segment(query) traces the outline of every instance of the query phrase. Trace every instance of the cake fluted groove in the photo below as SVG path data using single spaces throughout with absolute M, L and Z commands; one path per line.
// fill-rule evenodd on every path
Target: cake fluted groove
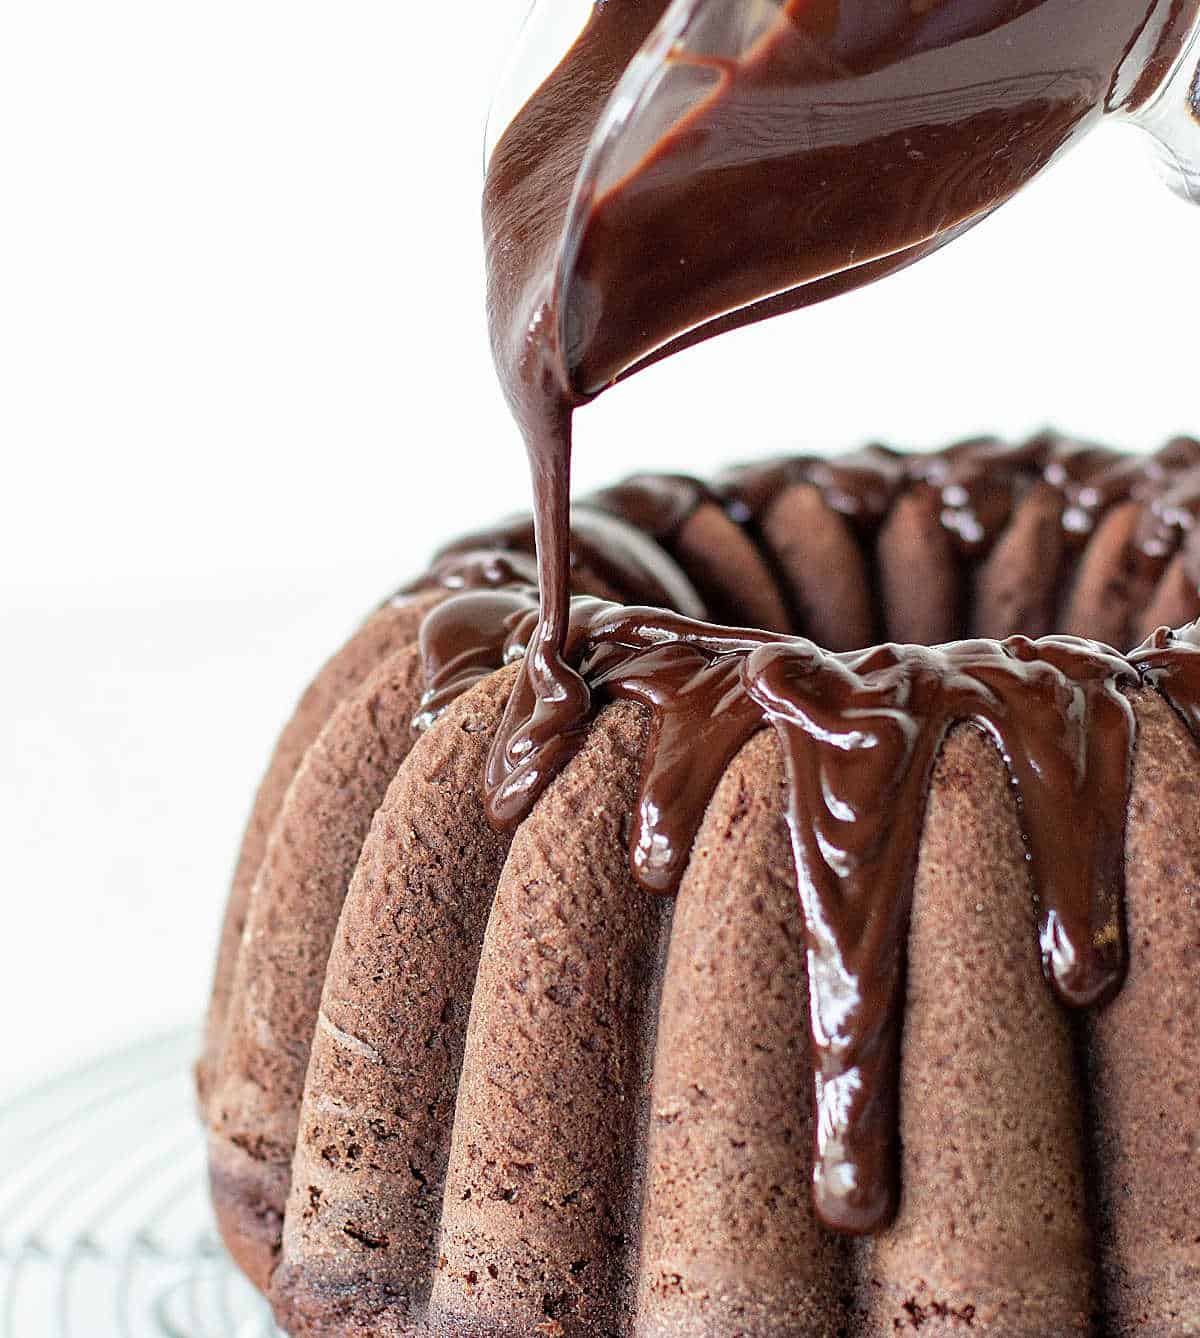
M 641 474 L 585 497 L 580 504 L 614 514 L 658 543 L 676 561 L 703 600 L 711 618 L 722 623 L 747 622 L 767 630 L 785 631 L 795 626 L 761 544 L 729 515 L 726 508 L 707 485 L 689 476 Z M 628 602 L 638 602 L 632 590 L 627 595 Z
M 1135 538 L 1144 507 L 1136 500 L 1118 503 L 1102 516 L 1080 559 L 1073 586 L 1060 616 L 1063 629 L 1067 634 L 1088 636 L 1120 648 L 1131 648 L 1135 643 L 1134 625 L 1139 614 L 1149 604 L 1166 564 L 1166 557 L 1154 557 L 1137 550 Z
M 970 636 L 1001 639 L 1020 632 L 1035 638 L 1053 633 L 1057 620 L 1057 610 L 1068 553 L 1062 522 L 1063 500 L 1059 492 L 1040 480 L 1031 486 L 1014 508 L 1011 519 L 973 575 Z
M 762 730 L 736 756 L 716 789 L 679 888 L 663 985 L 646 1150 L 647 1184 L 643 1204 L 635 1338 L 696 1338 L 735 1333 L 751 1338 L 780 1338 L 800 1332 L 813 1338 L 834 1338 L 845 1331 L 851 1287 L 847 1243 L 819 1228 L 812 1202 L 812 1101 L 808 1039 L 795 1020 L 807 992 L 804 928 L 797 899 L 784 811 L 785 777 L 776 737 Z
M 797 483 L 783 489 L 765 509 L 758 523 L 764 545 L 768 547 L 784 581 L 794 614 L 792 630 L 833 651 L 854 650 L 870 644 L 877 621 L 867 554 L 846 520 L 831 508 L 819 489 L 812 483 Z
M 927 485 L 918 485 L 902 493 L 892 505 L 878 535 L 876 558 L 886 639 L 900 643 L 932 646 L 954 641 L 964 634 L 965 593 L 962 567 L 940 518 L 937 495 Z
M 760 549 L 745 532 L 715 503 L 706 500 L 700 504 L 684 523 L 670 545 L 670 551 L 711 608 L 715 619 L 722 622 L 745 621 L 769 631 L 787 631 L 793 624 L 772 571 Z
M 271 832 L 288 789 L 304 755 L 340 702 L 358 687 L 374 668 L 392 652 L 416 641 L 425 613 L 446 595 L 442 589 L 387 604 L 375 612 L 326 663 L 306 689 L 280 735 L 253 802 L 240 847 L 222 922 L 202 1051 L 195 1070 L 200 1107 L 204 1111 L 224 1043 L 231 990 L 239 956 L 249 903 Z
M 1008 774 L 995 744 L 976 728 L 964 724 L 948 734 L 933 772 L 922 829 L 908 938 L 903 1056 L 900 1071 L 901 1200 L 896 1223 L 861 1247 L 863 1304 L 869 1317 L 864 1332 L 1038 1338 L 1092 1335 L 1092 1245 L 1084 1195 L 1082 1109 L 1069 1018 L 1039 981 L 1036 918 L 1025 849 Z
M 389 787 L 364 843 L 331 950 L 307 1075 L 280 1258 L 270 1289 L 280 1322 L 295 1335 L 340 1334 L 351 1322 L 372 1333 L 418 1333 L 436 1264 L 441 1201 L 471 993 L 488 914 L 510 841 L 484 821 L 478 776 L 515 671 L 493 675 L 460 698 L 417 743 Z
M 218 1223 L 232 1254 L 258 1287 L 266 1287 L 278 1253 L 305 1076 L 331 944 L 348 887 L 373 816 L 415 739 L 411 724 L 425 681 L 416 646 L 394 652 L 341 702 L 306 753 L 285 795 L 256 879 L 231 992 L 225 1039 L 209 1100 L 209 1158 Z
M 1200 1013 L 1195 996 L 1200 955 L 1200 746 L 1185 724 L 1161 694 L 1146 688 L 1133 695 L 1139 726 L 1126 840 L 1126 912 L 1132 948 L 1129 970 L 1122 991 L 1108 1007 L 1086 1018 L 1099 1195 L 1099 1258 L 1104 1270 L 1108 1333 L 1146 1338 L 1184 1338 L 1200 1334 L 1200 1200 L 1196 1193 L 1200 1100 L 1200 1075 L 1185 1057 L 1200 1054 Z
M 1137 613 L 1134 623 L 1134 643 L 1139 644 L 1152 635 L 1158 627 L 1179 628 L 1192 621 L 1197 615 L 1197 586 L 1188 574 L 1188 558 L 1180 551 L 1170 560 L 1145 608 Z
M 637 1244 L 631 1206 L 641 1197 L 637 1161 L 642 1115 L 639 1095 L 653 1034 L 654 978 L 671 903 L 637 894 L 629 868 L 624 835 L 646 740 L 646 715 L 633 704 L 619 703 L 601 712 L 582 747 L 518 829 L 494 902 L 474 993 L 444 1197 L 439 1266 L 434 1280 L 429 1323 L 453 1332 L 505 1335 L 552 1333 L 562 1338 L 615 1338 L 628 1332 Z

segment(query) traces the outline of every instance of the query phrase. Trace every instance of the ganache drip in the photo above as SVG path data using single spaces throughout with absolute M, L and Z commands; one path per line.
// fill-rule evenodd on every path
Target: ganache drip
M 1047 978 L 1065 1006 L 1101 1005 L 1120 988 L 1127 962 L 1123 912 L 1123 837 L 1136 730 L 1127 692 L 1143 681 L 1159 689 L 1193 729 L 1200 725 L 1200 631 L 1160 632 L 1128 658 L 1098 643 L 1062 636 L 965 641 L 937 648 L 891 645 L 834 655 L 803 639 L 710 625 L 656 609 L 578 597 L 573 600 L 564 656 L 592 693 L 593 704 L 632 699 L 649 709 L 649 736 L 630 836 L 630 861 L 637 882 L 656 894 L 677 889 L 709 801 L 732 758 L 753 735 L 769 726 L 780 742 L 788 782 L 786 810 L 807 940 L 815 1090 L 814 1195 L 821 1220 L 835 1229 L 859 1234 L 886 1226 L 898 1207 L 898 1087 L 906 943 L 918 852 L 932 770 L 946 733 L 958 723 L 974 724 L 995 742 L 1013 781 L 1038 911 L 1041 952 Z M 425 721 L 487 672 L 521 658 L 537 627 L 537 597 L 532 587 L 454 596 L 429 616 L 421 636 L 430 687 Z M 511 770 L 489 776 L 494 807 L 510 822 L 519 821 L 575 752 L 584 734 L 576 727 L 557 732 L 551 710 L 538 722 L 542 733 Z

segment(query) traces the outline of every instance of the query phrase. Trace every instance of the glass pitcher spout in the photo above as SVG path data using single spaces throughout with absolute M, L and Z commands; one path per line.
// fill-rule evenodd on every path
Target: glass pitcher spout
M 1158 164 L 1169 187 L 1191 203 L 1200 204 L 1200 19 L 1183 43 L 1176 59 L 1171 63 L 1165 76 L 1140 107 L 1130 113 L 1130 120 L 1148 135 L 1155 149 Z

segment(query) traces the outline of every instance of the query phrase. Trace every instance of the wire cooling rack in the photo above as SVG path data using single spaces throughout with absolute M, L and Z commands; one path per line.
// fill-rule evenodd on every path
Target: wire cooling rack
M 228 1259 L 219 1243 L 207 1198 L 202 1140 L 195 1111 L 190 1069 L 199 1041 L 191 1030 L 166 1035 L 61 1078 L 0 1109 L 0 1338 L 282 1338 L 263 1302 Z

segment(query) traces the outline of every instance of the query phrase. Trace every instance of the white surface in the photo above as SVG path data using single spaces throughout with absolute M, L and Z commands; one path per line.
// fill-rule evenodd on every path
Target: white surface
M 0 534 L 0 868 L 5 914 L 0 940 L 0 1094 L 88 1052 L 200 1013 L 226 878 L 249 797 L 273 735 L 306 677 L 369 604 L 417 566 L 438 536 L 521 505 L 527 492 L 517 442 L 491 375 L 484 327 L 477 215 L 482 130 L 487 96 L 517 7 L 215 0 L 200 6 L 149 0 L 10 0 L 0 8 Z M 989 427 L 1016 433 L 1047 421 L 1139 447 L 1200 424 L 1196 370 L 1199 216 L 1165 194 L 1136 139 L 1111 130 L 1094 139 L 999 216 L 941 255 L 869 292 L 706 346 L 627 383 L 580 417 L 577 474 L 582 486 L 643 465 L 693 469 L 786 446 L 844 446 L 876 435 L 914 446 Z M 432 470 L 449 464 L 459 496 L 441 496 Z M 440 341 L 459 351 L 453 367 L 430 356 Z

